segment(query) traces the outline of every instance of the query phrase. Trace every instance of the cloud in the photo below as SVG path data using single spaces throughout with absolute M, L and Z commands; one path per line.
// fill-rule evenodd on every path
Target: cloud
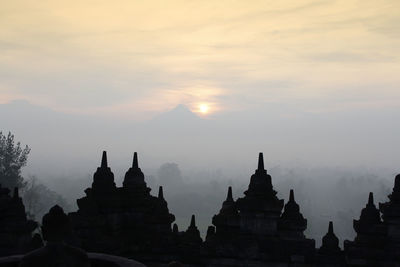
M 384 62 L 394 62 L 398 61 L 398 57 L 395 55 L 390 56 L 388 55 L 384 55 L 377 53 L 370 53 L 366 54 L 358 52 L 353 52 L 338 51 L 334 52 L 325 53 L 317 54 L 311 54 L 310 59 L 314 61 L 331 62 L 353 63 Z
M 358 92 L 355 86 L 375 85 L 369 98 L 361 101 L 371 102 L 387 82 L 399 86 L 398 67 L 400 48 L 400 37 L 397 33 L 400 16 L 397 11 L 398 1 L 298 1 L 294 2 L 258 1 L 171 1 L 123 2 L 98 1 L 96 5 L 85 1 L 32 2 L 28 1 L 9 1 L 3 5 L 0 18 L 0 70 L 2 82 L 7 88 L 7 98 L 20 97 L 57 109 L 78 112 L 106 113 L 149 112 L 161 111 L 181 102 L 190 106 L 200 102 L 212 103 L 222 110 L 241 109 L 273 102 L 287 105 L 314 106 L 316 101 L 326 98 L 325 105 L 336 106 L 335 101 L 329 102 L 332 92 L 343 94 L 343 89 Z M 5 89 L 0 88 L 0 94 L 6 96 Z

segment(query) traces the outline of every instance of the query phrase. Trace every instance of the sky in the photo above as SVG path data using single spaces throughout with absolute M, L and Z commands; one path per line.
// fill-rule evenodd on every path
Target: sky
M 279 105 L 291 107 L 297 112 L 320 113 L 340 111 L 348 112 L 361 111 L 372 112 L 388 108 L 395 109 L 400 108 L 400 1 L 339 0 L 335 1 L 208 1 L 204 0 L 182 1 L 18 1 L 0 0 L 0 103 L 6 103 L 16 99 L 24 99 L 32 103 L 66 113 L 85 114 L 140 120 L 154 116 L 179 104 L 186 104 L 192 111 L 206 115 L 245 111 L 256 108 L 268 113 L 269 107 Z
M 391 188 L 394 175 L 400 172 L 400 0 L 288 0 L 284 1 L 232 0 L 117 0 L 109 1 L 67 0 L 0 0 L 0 132 L 12 132 L 18 141 L 31 147 L 28 164 L 23 170 L 24 177 L 36 176 L 54 190 L 74 200 L 83 194 L 84 182 L 89 180 L 100 163 L 101 152 L 107 149 L 109 162 L 119 186 L 132 161 L 133 152 L 138 151 L 140 165 L 149 181 L 163 163 L 177 163 L 184 177 L 196 185 L 211 179 L 227 179 L 240 180 L 245 187 L 256 167 L 258 152 L 264 152 L 265 166 L 273 176 L 274 187 L 285 184 L 285 172 L 300 180 L 288 183 L 296 190 L 296 197 L 303 208 L 301 193 L 313 200 L 324 210 L 336 203 L 345 211 L 353 208 L 346 203 L 360 196 L 363 205 L 368 191 L 378 192 L 378 197 L 386 195 L 379 186 L 380 178 L 385 179 Z M 335 179 L 350 178 L 349 186 L 336 190 Z M 354 177 L 377 177 L 354 188 Z M 174 194 L 171 188 L 164 187 L 167 199 Z M 321 233 L 325 233 L 327 224 L 324 220 Z M 194 117 L 185 106 L 202 118 Z M 210 216 L 203 214 L 208 226 Z M 289 187 L 279 193 L 287 195 Z M 203 195 L 209 196 L 206 187 Z

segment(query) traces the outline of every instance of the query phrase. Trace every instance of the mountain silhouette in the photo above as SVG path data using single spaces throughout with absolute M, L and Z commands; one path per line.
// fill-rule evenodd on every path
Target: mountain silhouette
M 183 104 L 179 104 L 174 108 L 166 112 L 159 115 L 152 119 L 153 122 L 164 122 L 162 123 L 174 122 L 189 123 L 194 121 L 197 122 L 201 120 L 201 118 L 191 111 L 188 107 Z
M 173 140 L 188 136 L 197 136 L 207 125 L 207 121 L 202 119 L 193 112 L 186 106 L 181 103 L 174 108 L 164 113 L 163 113 L 148 121 L 143 123 L 138 130 L 147 136 L 151 136 L 158 139 L 165 137 L 175 139 Z
M 28 144 L 32 149 L 29 161 L 29 166 L 35 166 L 37 174 L 48 169 L 44 164 L 67 169 L 63 162 L 78 165 L 87 166 L 84 160 L 91 161 L 99 150 L 107 149 L 122 157 L 128 148 L 151 151 L 153 155 L 170 154 L 185 160 L 189 150 L 201 156 L 207 154 L 209 159 L 217 160 L 225 154 L 240 150 L 248 155 L 262 149 L 275 153 L 282 151 L 290 151 L 294 155 L 304 155 L 304 151 L 312 149 L 326 151 L 336 151 L 337 146 L 352 148 L 346 161 L 356 157 L 358 151 L 367 147 L 378 154 L 384 152 L 394 163 L 399 145 L 390 143 L 382 143 L 382 140 L 396 140 L 399 132 L 398 124 L 392 124 L 400 116 L 391 109 L 377 111 L 373 115 L 359 111 L 349 115 L 345 112 L 340 112 L 325 114 L 304 113 L 293 116 L 281 116 L 283 111 L 272 107 L 268 111 L 260 109 L 222 113 L 215 116 L 211 119 L 203 119 L 182 104 L 147 121 L 138 122 L 98 115 L 94 116 L 75 114 L 67 114 L 33 104 L 26 101 L 14 101 L 7 104 L 0 104 L 0 131 L 6 132 L 11 131 L 22 144 Z M 316 156 L 312 159 L 319 160 L 321 156 Z M 208 151 L 213 151 L 212 156 Z M 191 159 L 195 160 L 191 154 Z

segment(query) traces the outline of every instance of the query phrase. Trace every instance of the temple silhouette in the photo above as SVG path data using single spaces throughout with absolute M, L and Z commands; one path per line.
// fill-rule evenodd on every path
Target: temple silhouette
M 316 248 L 315 240 L 305 237 L 304 232 L 307 228 L 307 219 L 302 215 L 300 205 L 296 202 L 294 190 L 290 190 L 288 203 L 278 198 L 272 184 L 272 178 L 264 168 L 263 153 L 259 154 L 257 167 L 243 196 L 235 200 L 230 186 L 227 190 L 227 195 L 218 214 L 213 216 L 204 241 L 197 227 L 195 215 L 191 215 L 189 227 L 185 230 L 179 230 L 164 198 L 163 187 L 159 187 L 157 197 L 150 194 L 151 189 L 147 186 L 144 175 L 139 166 L 138 155 L 134 153 L 132 165 L 126 173 L 121 187 L 116 186 L 113 173 L 108 165 L 106 151 L 102 154 L 101 164 L 94 173 L 92 186 L 84 191 L 86 196 L 77 200 L 78 210 L 67 215 L 72 229 L 64 241 L 74 247 L 78 247 L 89 253 L 99 253 L 137 260 L 147 266 L 167 266 L 172 262 L 179 262 L 186 266 L 356 266 L 400 266 L 400 174 L 395 177 L 393 192 L 388 197 L 388 202 L 375 205 L 373 193 L 366 194 L 366 206 L 362 210 L 359 218 L 353 220 L 353 227 L 357 234 L 353 241 L 345 240 L 341 250 L 332 221 L 327 226 L 327 233 L 322 239 L 322 247 Z M 30 237 L 37 224 L 26 219 L 25 211 L 17 189 L 11 198 L 7 189 L 0 188 L 1 226 L 0 252 L 2 256 L 25 253 L 35 248 L 42 246 L 38 235 Z M 5 247 L 4 237 L 14 241 Z
M 0 256 L 25 253 L 32 248 L 37 248 L 33 244 L 37 239 L 37 235 L 33 240 L 32 235 L 33 230 L 38 226 L 37 223 L 27 218 L 24 205 L 18 191 L 18 187 L 14 189 L 13 196 L 10 196 L 10 190 L 7 188 L 3 188 L 0 184 Z

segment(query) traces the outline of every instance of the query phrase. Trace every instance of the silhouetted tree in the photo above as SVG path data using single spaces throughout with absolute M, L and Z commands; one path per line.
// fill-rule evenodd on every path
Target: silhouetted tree
M 182 184 L 183 180 L 180 169 L 176 163 L 164 163 L 158 170 L 157 174 L 161 185 L 166 185 L 170 186 L 175 187 Z
M 23 199 L 26 209 L 27 216 L 31 219 L 36 220 L 40 220 L 45 213 L 54 205 L 58 205 L 62 207 L 66 210 L 70 210 L 70 206 L 66 200 L 62 196 L 55 192 L 51 190 L 46 186 L 39 181 L 35 176 L 30 176 L 26 183 L 23 193 Z
M 30 148 L 26 145 L 23 149 L 18 141 L 15 145 L 14 136 L 10 131 L 6 137 L 0 130 L 0 183 L 3 187 L 7 187 L 12 190 L 15 186 L 20 188 L 24 186 L 23 178 L 21 175 L 21 168 L 26 165 L 27 159 L 30 152 Z

